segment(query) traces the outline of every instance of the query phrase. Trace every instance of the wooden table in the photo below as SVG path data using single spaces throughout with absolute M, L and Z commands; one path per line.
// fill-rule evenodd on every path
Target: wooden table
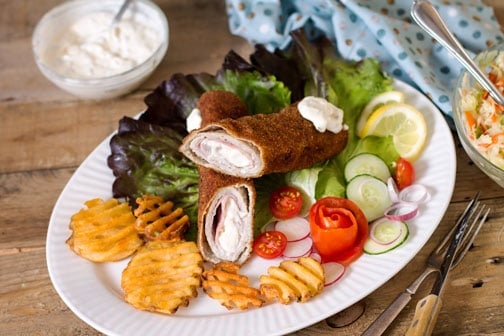
M 49 218 L 55 202 L 66 183 L 84 158 L 108 135 L 116 129 L 118 120 L 124 115 L 133 116 L 144 108 L 143 97 L 163 80 L 175 72 L 192 73 L 204 71 L 213 73 L 220 65 L 224 56 L 230 48 L 245 56 L 252 50 L 245 40 L 229 34 L 223 0 L 156 0 L 170 20 L 171 36 L 168 54 L 152 77 L 135 92 L 123 98 L 99 102 L 81 101 L 63 92 L 48 82 L 36 68 L 31 51 L 31 34 L 36 23 L 44 13 L 62 1 L 55 0 L 27 1 L 3 1 L 0 19 L 0 298 L 0 335 L 101 335 L 79 319 L 62 301 L 51 284 L 45 259 L 45 243 Z M 476 190 L 481 190 L 484 202 L 493 208 L 491 215 L 462 264 L 451 273 L 444 295 L 444 303 L 434 334 L 439 335 L 504 335 L 504 189 L 500 188 L 476 168 L 457 141 L 457 174 L 455 190 L 447 211 L 434 235 L 416 257 L 400 272 L 387 283 L 353 307 L 335 316 L 295 333 L 299 335 L 355 335 L 361 333 L 408 283 L 420 273 L 433 246 L 440 240 Z M 407 307 L 388 331 L 391 336 L 403 334 L 412 316 L 418 295 Z M 486 1 L 496 8 L 499 21 L 504 23 L 504 3 L 498 0 Z M 423 286 L 419 294 L 425 294 L 428 286 Z

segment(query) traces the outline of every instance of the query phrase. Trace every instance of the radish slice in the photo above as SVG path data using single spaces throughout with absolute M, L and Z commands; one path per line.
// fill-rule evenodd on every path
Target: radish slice
M 385 209 L 384 213 L 385 217 L 391 220 L 396 221 L 405 221 L 409 220 L 413 218 L 417 215 L 418 211 L 418 205 L 413 203 L 405 202 L 400 202 L 394 204 L 386 209 Z
M 261 230 L 261 232 L 271 231 L 275 230 L 275 226 L 276 222 L 275 221 L 271 221 L 269 222 L 265 225 L 263 227 Z
M 370 239 L 376 243 L 382 245 L 389 245 L 394 243 L 402 234 L 402 222 L 395 220 L 390 220 L 386 218 L 382 218 L 372 223 L 370 227 Z
M 343 275 L 345 272 L 345 266 L 337 262 L 326 262 L 321 264 L 324 270 L 325 277 L 325 281 L 324 286 L 328 286 L 333 284 L 339 280 Z
M 430 195 L 425 186 L 418 184 L 414 184 L 405 188 L 399 192 L 399 200 L 402 202 L 407 202 L 411 203 L 420 204 L 424 203 L 428 201 L 430 197 Z
M 389 196 L 392 202 L 395 203 L 399 201 L 399 191 L 396 183 L 392 177 L 390 177 L 387 181 L 387 185 Z
M 312 252 L 313 242 L 312 238 L 309 236 L 305 238 L 297 241 L 288 242 L 285 249 L 283 253 L 283 257 L 288 258 L 297 258 L 307 256 Z
M 309 256 L 314 259 L 320 262 L 321 262 L 322 258 L 321 258 L 320 254 L 314 251 L 312 251 Z
M 283 220 L 276 222 L 274 229 L 281 232 L 285 234 L 288 242 L 294 242 L 306 238 L 310 233 L 310 228 L 308 220 L 304 218 L 300 217 L 294 217 L 289 219 Z

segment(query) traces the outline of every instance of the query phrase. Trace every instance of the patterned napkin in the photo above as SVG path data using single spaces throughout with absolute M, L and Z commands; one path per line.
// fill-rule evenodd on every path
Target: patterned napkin
M 309 37 L 314 38 L 323 34 L 333 42 L 342 57 L 352 60 L 359 60 L 366 57 L 372 57 L 380 60 L 385 71 L 393 76 L 414 86 L 425 94 L 448 116 L 452 115 L 450 102 L 452 91 L 462 67 L 454 57 L 415 23 L 410 16 L 412 0 L 249 0 L 226 0 L 230 29 L 232 33 L 243 37 L 253 44 L 264 44 L 271 52 L 276 48 L 285 49 L 290 43 L 289 31 L 304 27 Z M 448 26 L 468 52 L 472 55 L 504 39 L 492 8 L 484 4 L 482 0 L 431 0 Z

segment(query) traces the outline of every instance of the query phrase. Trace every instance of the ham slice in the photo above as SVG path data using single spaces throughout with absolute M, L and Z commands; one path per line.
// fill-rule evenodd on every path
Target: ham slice
M 244 116 L 237 119 L 229 118 L 209 123 L 186 136 L 183 141 L 180 150 L 183 154 L 197 164 L 225 174 L 245 178 L 254 178 L 271 173 L 281 173 L 310 167 L 316 163 L 324 161 L 334 156 L 343 150 L 347 143 L 348 133 L 344 128 L 339 133 L 317 131 L 311 122 L 302 117 L 297 108 L 297 103 L 284 108 L 281 112 L 266 115 L 262 114 Z

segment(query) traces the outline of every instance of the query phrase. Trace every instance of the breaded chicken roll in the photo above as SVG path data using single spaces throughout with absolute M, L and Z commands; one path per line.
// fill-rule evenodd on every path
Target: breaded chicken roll
M 271 173 L 281 173 L 306 168 L 330 158 L 342 151 L 346 145 L 348 136 L 347 130 L 343 127 L 337 132 L 326 131 L 321 133 L 311 121 L 301 115 L 296 103 L 285 108 L 279 113 L 250 115 L 235 119 L 229 118 L 210 123 L 203 127 L 193 131 L 184 138 L 180 150 L 183 154 L 195 163 L 225 174 L 245 178 L 254 178 Z
M 215 263 L 226 261 L 242 264 L 250 257 L 252 251 L 253 233 L 253 222 L 256 192 L 252 181 L 219 173 L 211 169 L 199 165 L 198 237 L 198 246 L 202 255 L 205 260 Z M 226 118 L 236 118 L 247 115 L 247 109 L 243 102 L 234 94 L 224 91 L 210 91 L 203 94 L 200 98 L 197 106 L 200 111 L 203 125 Z

